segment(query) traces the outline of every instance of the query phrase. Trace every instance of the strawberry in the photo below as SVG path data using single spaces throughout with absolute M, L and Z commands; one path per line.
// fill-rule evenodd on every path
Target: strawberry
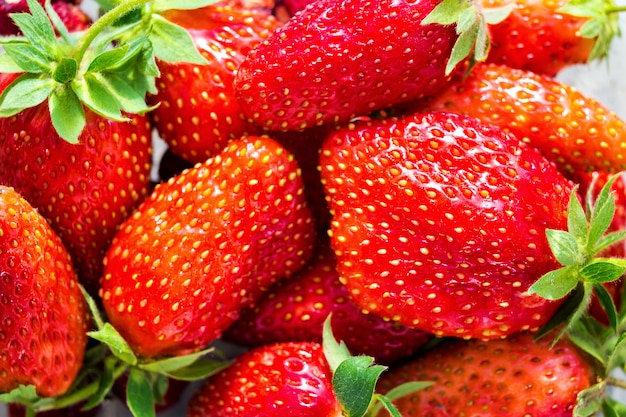
M 300 342 L 301 343 L 284 343 L 262 346 L 247 352 L 236 358 L 231 366 L 220 373 L 210 378 L 195 392 L 188 405 L 187 417 L 247 417 L 260 416 L 339 417 L 343 415 L 341 407 L 333 392 L 332 383 L 332 374 L 320 344 Z
M 2 325 L 0 329 L 0 393 L 6 393 L 17 389 L 22 385 L 33 385 L 38 395 L 48 397 L 60 395 L 66 392 L 76 377 L 81 365 L 86 346 L 89 321 L 87 309 L 69 255 L 61 241 L 41 215 L 13 188 L 0 185 L 0 304 L 2 308 Z
M 0 0 L 0 35 L 17 35 L 21 33 L 11 18 L 11 14 L 18 13 L 23 13 L 28 11 L 28 7 L 27 0 Z M 63 0 L 53 0 L 52 3 L 54 10 L 58 12 L 64 23 L 71 27 L 75 27 L 79 30 L 80 25 L 73 25 L 74 22 L 78 23 L 78 20 L 83 21 L 86 15 L 77 20 L 73 18 L 68 19 L 64 19 L 64 11 L 75 10 L 74 2 L 67 2 Z M 84 15 L 84 13 L 71 11 L 73 12 L 71 14 L 77 17 L 80 15 Z M 44 0 L 38 0 L 40 4 L 44 5 Z M 59 5 L 56 3 L 67 3 L 67 5 Z
M 561 340 L 551 349 L 551 341 L 544 339 L 534 342 L 532 334 L 522 333 L 500 340 L 483 341 L 475 340 L 456 340 L 445 342 L 426 354 L 401 364 L 381 377 L 378 388 L 383 392 L 401 383 L 412 380 L 433 381 L 433 386 L 393 401 L 402 415 L 437 417 L 469 415 L 508 417 L 528 416 L 539 417 L 571 417 L 577 401 L 577 394 L 590 386 L 593 379 L 592 365 L 569 341 Z
M 238 317 L 240 310 L 252 303 L 277 280 L 290 275 L 303 266 L 311 255 L 315 235 L 310 211 L 305 203 L 299 169 L 292 156 L 274 141 L 267 138 L 250 137 L 231 142 L 223 152 L 157 186 L 149 197 L 121 227 L 107 253 L 100 294 L 109 320 L 139 356 L 148 357 L 170 354 L 176 355 L 199 349 L 218 337 Z
M 316 255 L 310 263 L 290 280 L 278 282 L 270 290 L 254 307 L 243 312 L 239 320 L 227 330 L 224 339 L 246 346 L 255 346 L 279 342 L 300 341 L 322 342 L 323 324 L 329 314 L 333 314 L 333 327 L 335 335 L 344 342 L 350 352 L 374 357 L 377 363 L 389 364 L 409 356 L 432 338 L 429 334 L 411 329 L 371 314 L 363 314 L 350 298 L 347 289 L 340 283 L 336 268 L 336 260 L 325 238 L 318 243 Z
M 457 112 L 475 117 L 508 130 L 521 140 L 540 150 L 546 157 L 554 161 L 561 171 L 569 175 L 579 171 L 603 171 L 616 172 L 625 169 L 626 123 L 617 115 L 598 102 L 566 84 L 549 77 L 535 74 L 531 72 L 498 65 L 477 65 L 465 80 L 454 84 L 437 95 L 430 101 L 419 103 L 410 110 Z
M 439 112 L 409 115 L 399 119 L 386 119 L 350 125 L 333 133 L 323 145 L 320 161 L 323 180 L 333 218 L 331 225 L 331 243 L 337 257 L 339 275 L 355 302 L 367 311 L 440 336 L 497 338 L 525 329 L 535 329 L 545 323 L 561 303 L 528 294 L 529 287 L 542 275 L 561 265 L 551 256 L 545 228 L 563 229 L 566 224 L 566 214 L 572 185 L 539 153 L 500 129 L 459 114 Z
M 70 32 L 84 31 L 84 30 L 88 29 L 92 22 L 90 17 L 81 9 L 79 5 L 64 1 L 58 1 L 52 4 L 53 9 Z
M 438 2 L 434 0 L 406 1 L 321 0 L 315 2 L 291 19 L 252 51 L 238 69 L 235 79 L 235 93 L 247 118 L 265 128 L 273 130 L 299 130 L 321 124 L 341 123 L 376 110 L 431 94 L 441 89 L 452 77 L 445 72 L 449 57 L 457 37 L 454 26 L 420 24 Z
M 246 7 L 237 1 L 215 3 L 202 9 L 169 11 L 163 16 L 170 21 L 186 28 L 203 57 L 209 62 L 205 65 L 181 62 L 173 63 L 160 60 L 158 64 L 161 73 L 157 81 L 157 93 L 149 98 L 150 104 L 160 104 L 152 113 L 155 127 L 174 153 L 193 163 L 202 162 L 210 156 L 221 151 L 228 141 L 249 134 L 260 133 L 260 128 L 246 121 L 234 96 L 233 82 L 237 69 L 249 51 L 269 36 L 280 24 L 268 11 L 250 6 Z
M 13 116 L 0 119 L 0 182 L 15 187 L 50 223 L 70 253 L 83 285 L 93 294 L 97 293 L 104 255 L 119 225 L 147 195 L 150 182 L 151 154 L 151 131 L 147 118 L 133 115 L 130 122 L 115 122 L 88 110 L 86 114 L 87 125 L 75 145 L 60 138 L 53 128 L 47 104 L 43 104 L 27 109 Z M 0 75 L 0 89 L 4 88 L 14 76 Z

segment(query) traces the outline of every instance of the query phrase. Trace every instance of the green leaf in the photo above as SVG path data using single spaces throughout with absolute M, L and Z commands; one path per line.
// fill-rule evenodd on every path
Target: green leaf
M 606 383 L 602 381 L 578 393 L 577 398 L 577 403 L 574 410 L 574 416 L 585 417 L 593 416 L 596 412 L 600 410 L 606 396 Z
M 136 368 L 130 368 L 126 394 L 127 398 L 127 404 L 134 417 L 155 417 L 155 402 L 153 388 L 148 379 L 146 373 Z
M 4 45 L 4 49 L 7 55 L 12 59 L 13 63 L 24 71 L 32 73 L 48 73 L 51 69 L 51 62 L 50 58 L 43 54 L 36 48 L 28 44 L 17 44 Z
M 368 410 L 372 400 L 379 375 L 388 368 L 380 365 L 373 365 L 373 358 L 365 356 L 353 356 L 341 362 L 337 368 L 333 376 L 333 388 L 337 398 L 346 414 L 351 417 L 361 417 L 365 415 Z
M 469 56 L 476 42 L 479 28 L 479 24 L 475 24 L 469 29 L 460 34 L 454 45 L 445 70 L 446 74 L 450 74 L 459 63 Z
M 57 66 L 52 73 L 52 78 L 57 82 L 63 84 L 68 83 L 76 77 L 78 69 L 78 65 L 77 61 L 72 58 L 64 58 L 60 60 Z
M 463 0 L 443 0 L 422 20 L 421 25 L 433 24 L 448 25 L 455 24 L 459 19 L 464 10 L 472 6 L 470 2 Z
M 323 334 L 322 341 L 325 357 L 332 371 L 335 372 L 339 365 L 345 360 L 349 359 L 351 355 L 347 347 L 343 341 L 339 342 L 336 339 L 333 334 L 331 324 L 332 314 L 331 312 L 326 319 L 323 326 Z
M 463 10 L 460 14 L 456 26 L 456 30 L 458 34 L 462 33 L 471 29 L 477 22 L 478 16 L 476 8 L 473 4 Z
M 618 320 L 618 314 L 616 306 L 612 297 L 603 285 L 599 284 L 596 284 L 593 286 L 596 297 L 602 308 L 606 313 L 609 324 L 615 333 L 617 332 Z
M 63 21 L 59 16 L 56 11 L 52 6 L 51 0 L 46 0 L 44 4 L 45 11 L 52 23 L 53 27 L 61 37 L 63 39 L 70 45 L 72 41 L 72 37 L 69 32 Z
M 586 302 L 586 293 L 585 286 L 580 280 L 575 289 L 570 294 L 544 326 L 542 326 L 536 334 L 534 339 L 540 339 L 556 329 L 570 322 L 570 321 L 582 304 Z
M 66 85 L 59 85 L 50 96 L 48 102 L 52 123 L 59 136 L 70 143 L 77 143 L 86 123 L 85 113 L 82 104 L 70 86 Z
M 565 266 L 572 266 L 577 265 L 581 256 L 579 250 L 579 245 L 577 239 L 570 233 L 562 230 L 546 229 L 546 236 L 553 254 L 560 263 Z
M 157 58 L 167 62 L 183 62 L 199 64 L 203 65 L 207 63 L 206 59 L 200 54 L 196 47 L 190 34 L 183 28 L 173 23 L 158 15 L 153 15 L 153 27 L 149 38 L 154 49 L 154 53 Z
M 101 313 L 94 299 L 86 290 L 83 285 L 79 285 L 83 296 L 89 308 L 92 318 L 95 323 L 98 330 L 102 329 L 104 326 L 104 321 L 102 317 Z
M 617 401 L 614 399 L 607 396 L 603 404 L 602 409 L 604 417 L 621 417 L 626 416 L 626 405 Z
M 47 14 L 42 6 L 35 0 L 27 0 L 30 12 L 30 14 L 26 13 L 19 13 L 11 15 L 11 17 L 24 36 L 29 40 L 32 45 L 40 50 L 44 55 L 51 56 L 55 56 L 57 48 L 57 40 L 56 35 Z
M 36 74 L 24 74 L 18 78 L 4 90 L 0 98 L 0 116 L 7 117 L 16 114 L 25 109 L 36 106 L 44 102 L 48 97 L 55 86 L 54 80 L 38 78 Z
M 145 92 L 138 93 L 121 77 L 115 74 L 101 75 L 102 82 L 112 94 L 117 101 L 121 109 L 126 112 L 131 113 L 143 114 L 153 109 L 155 107 L 148 107 L 146 103 Z
M 577 196 L 577 186 L 572 191 L 569 198 L 567 218 L 568 230 L 573 237 L 581 244 L 585 244 L 587 242 L 588 230 L 588 225 L 587 216 L 583 207 Z
M 488 54 L 490 47 L 490 38 L 487 26 L 484 21 L 483 17 L 479 18 L 477 33 L 474 48 L 474 60 L 477 62 L 482 62 L 487 59 Z
M 549 300 L 555 300 L 563 298 L 575 288 L 580 278 L 575 267 L 567 266 L 551 271 L 545 274 L 529 288 L 529 293 L 538 295 Z
M 201 380 L 215 374 L 228 367 L 233 362 L 229 361 L 218 361 L 207 359 L 199 359 L 192 364 L 186 367 L 167 372 L 167 376 L 173 379 L 187 381 L 194 381 Z
M 186 367 L 192 364 L 202 357 L 209 353 L 214 351 L 213 347 L 201 351 L 186 355 L 176 356 L 154 361 L 138 364 L 139 368 L 150 372 L 163 373 L 169 372 Z
M 626 346 L 626 334 L 621 334 L 617 340 L 614 344 L 612 349 L 609 353 L 607 362 L 606 369 L 609 370 L 615 369 L 616 365 L 620 363 L 623 359 L 624 354 Z
M 601 337 L 602 329 L 598 329 L 599 323 L 594 319 L 589 316 L 584 316 L 576 322 L 571 324 L 568 330 L 568 337 L 581 349 L 599 361 L 602 365 L 606 365 L 608 358 L 603 345 L 603 340 Z
M 618 176 L 612 176 L 602 188 L 594 204 L 590 217 L 590 224 L 587 244 L 587 248 L 590 249 L 594 247 L 597 242 L 608 229 L 613 219 L 615 211 L 615 198 L 610 189 L 617 177 Z
M 515 7 L 515 2 L 507 5 L 498 7 L 484 7 L 482 11 L 486 23 L 493 25 L 500 23 L 508 17 Z
M 73 90 L 84 105 L 88 107 L 96 113 L 104 117 L 115 121 L 124 122 L 129 120 L 121 114 L 120 104 L 114 94 L 109 88 L 103 76 L 97 73 L 86 73 L 81 81 L 75 80 L 71 83 Z
M 626 268 L 623 266 L 609 261 L 599 260 L 594 260 L 578 271 L 585 281 L 592 283 L 612 282 L 618 279 L 626 272 Z
M 87 72 L 99 72 L 116 68 L 123 64 L 130 47 L 127 43 L 118 47 L 102 52 L 93 59 L 88 67 Z
M 36 392 L 36 388 L 32 385 L 24 386 L 26 385 L 21 385 L 9 392 L 0 394 L 0 402 L 5 403 L 9 403 L 13 402 L 25 405 L 30 405 L 36 403 L 40 398 Z
M 622 230 L 622 231 L 611 232 L 605 235 L 597 241 L 596 245 L 591 251 L 591 253 L 596 254 L 609 247 L 613 245 L 626 239 L 626 231 Z
M 426 388 L 434 384 L 434 382 L 426 381 L 410 381 L 393 388 L 384 395 L 379 394 L 375 394 L 375 400 L 377 400 L 367 414 L 373 416 L 378 416 L 382 408 L 384 408 L 393 416 L 400 416 L 398 411 L 391 401 L 407 396 Z
M 97 390 L 82 407 L 85 410 L 93 408 L 102 403 L 110 392 L 114 384 L 115 379 L 114 376 L 114 372 L 118 361 L 112 357 L 108 357 L 103 364 Z
M 174 9 L 178 10 L 191 9 L 196 9 L 204 7 L 213 4 L 217 2 L 217 0 L 178 0 L 174 2 L 170 0 L 155 0 L 153 4 L 153 9 L 157 12 L 161 12 Z
M 104 343 L 108 346 L 113 354 L 121 360 L 130 365 L 137 365 L 137 358 L 128 344 L 114 327 L 109 323 L 105 323 L 101 329 L 96 331 L 88 332 L 88 336 Z
M 21 73 L 25 70 L 21 67 L 6 53 L 0 53 L 0 72 L 5 73 Z

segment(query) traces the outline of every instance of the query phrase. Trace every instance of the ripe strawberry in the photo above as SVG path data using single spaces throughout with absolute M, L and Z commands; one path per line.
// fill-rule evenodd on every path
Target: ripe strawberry
M 338 417 L 342 416 L 341 407 L 333 392 L 331 371 L 327 363 L 320 343 L 283 343 L 262 346 L 249 351 L 236 358 L 231 366 L 208 379 L 193 396 L 188 406 L 187 417 L 251 417 L 261 416 Z
M 521 140 L 540 150 L 546 158 L 554 161 L 561 171 L 570 175 L 575 172 L 597 170 L 615 172 L 626 169 L 626 124 L 620 117 L 595 100 L 567 85 L 552 78 L 535 74 L 531 72 L 502 66 L 485 64 L 476 66 L 465 80 L 450 86 L 432 100 L 415 106 L 423 111 L 445 111 L 463 113 L 508 130 Z
M 588 61 L 596 39 L 580 37 L 580 30 L 589 19 L 560 12 L 559 10 L 569 2 L 565 0 L 552 1 L 542 0 L 483 0 L 482 5 L 486 8 L 495 8 L 507 5 L 514 5 L 512 11 L 502 22 L 488 26 L 491 37 L 491 47 L 486 62 L 505 65 L 551 76 L 555 76 L 561 69 L 574 64 L 584 63 Z
M 413 380 L 435 382 L 430 387 L 393 401 L 402 415 L 437 417 L 469 415 L 508 417 L 530 416 L 537 417 L 571 417 L 577 401 L 577 394 L 591 385 L 593 374 L 591 366 L 571 343 L 561 339 L 552 349 L 549 340 L 542 339 L 535 343 L 531 334 L 516 334 L 503 340 L 480 341 L 476 340 L 456 340 L 442 344 L 425 355 L 399 365 L 381 377 L 379 388 L 383 392 L 401 383 Z M 387 414 L 379 413 L 380 417 Z
M 152 113 L 154 123 L 159 133 L 174 153 L 193 163 L 200 162 L 217 153 L 231 140 L 247 134 L 261 133 L 259 127 L 248 123 L 241 113 L 240 106 L 234 96 L 233 82 L 237 69 L 249 51 L 269 36 L 280 24 L 267 10 L 244 5 L 235 1 L 223 1 L 200 9 L 167 11 L 165 18 L 186 28 L 194 40 L 195 45 L 208 62 L 207 66 L 182 62 L 172 63 L 159 60 L 158 64 L 161 74 L 157 81 L 158 93 L 149 98 L 150 104 L 160 104 Z
M 419 24 L 439 2 L 435 0 L 405 1 L 321 0 L 315 2 L 291 19 L 251 52 L 239 68 L 235 80 L 235 92 L 248 119 L 270 130 L 298 130 L 326 123 L 343 123 L 358 115 L 368 114 L 375 110 L 431 94 L 442 88 L 452 77 L 445 74 L 447 61 L 457 36 L 453 25 Z
M 278 282 L 254 307 L 243 312 L 239 320 L 232 325 L 224 335 L 224 339 L 246 346 L 257 346 L 270 343 L 301 341 L 322 342 L 322 333 L 324 321 L 332 312 L 332 323 L 335 336 L 344 342 L 350 352 L 374 357 L 377 363 L 389 364 L 410 356 L 432 338 L 425 332 L 414 330 L 371 314 L 365 314 L 353 303 L 347 290 L 340 282 L 336 269 L 336 259 L 325 238 L 318 244 L 316 255 L 308 265 L 290 280 Z
M 135 115 L 128 123 L 109 120 L 87 110 L 87 124 L 77 144 L 71 144 L 60 138 L 53 128 L 47 103 L 38 106 L 27 109 L 14 116 L 0 119 L 0 182 L 14 187 L 48 220 L 70 253 L 82 284 L 93 294 L 97 293 L 99 279 L 102 273 L 102 259 L 119 225 L 147 195 L 150 182 L 151 154 L 151 131 L 147 118 Z M 4 89 L 15 76 L 2 74 L 0 78 L 0 90 Z
M 106 255 L 101 292 L 104 307 L 111 323 L 122 335 L 138 355 L 148 357 L 170 354 L 180 354 L 199 349 L 221 335 L 222 331 L 238 318 L 239 311 L 254 301 L 277 280 L 290 275 L 303 266 L 311 255 L 314 239 L 313 219 L 305 202 L 299 170 L 292 155 L 269 138 L 249 137 L 233 142 L 220 154 L 156 187 L 153 193 L 121 227 Z
M 34 385 L 39 396 L 50 397 L 64 394 L 74 380 L 81 366 L 87 339 L 89 320 L 86 306 L 69 255 L 58 237 L 39 213 L 12 188 L 0 185 L 0 305 L 2 309 L 2 318 L 0 330 L 0 392 L 5 393 L 24 385 Z
M 560 303 L 529 294 L 527 290 L 541 275 L 560 266 L 551 253 L 545 234 L 545 228 L 564 229 L 571 184 L 539 153 L 501 130 L 469 117 L 451 113 L 437 112 L 351 125 L 332 134 L 323 145 L 320 161 L 322 176 L 332 213 L 331 242 L 337 256 L 339 275 L 357 304 L 370 312 L 440 336 L 497 338 L 525 329 L 536 329 L 548 320 Z
M 90 18 L 78 5 L 64 1 L 57 1 L 51 5 L 54 10 L 70 32 L 83 31 L 88 29 L 92 23 Z

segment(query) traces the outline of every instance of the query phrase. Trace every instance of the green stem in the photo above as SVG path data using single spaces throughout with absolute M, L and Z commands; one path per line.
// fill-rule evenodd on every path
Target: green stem
M 616 6 L 608 7 L 606 10 L 607 13 L 617 13 L 626 11 L 626 5 L 622 6 L 620 5 L 621 6 L 614 5 Z
M 34 417 L 36 416 L 36 412 L 33 407 L 28 406 L 26 408 L 25 417 Z
M 75 53 L 74 57 L 79 64 L 81 63 L 84 56 L 92 42 L 103 30 L 112 25 L 121 17 L 137 8 L 149 3 L 152 0 L 128 0 L 117 6 L 96 20 L 93 24 L 84 34 L 78 42 L 75 48 Z
M 618 378 L 613 377 L 609 376 L 611 377 L 606 378 L 606 383 L 609 385 L 617 387 L 622 389 L 626 389 L 626 381 L 623 380 Z

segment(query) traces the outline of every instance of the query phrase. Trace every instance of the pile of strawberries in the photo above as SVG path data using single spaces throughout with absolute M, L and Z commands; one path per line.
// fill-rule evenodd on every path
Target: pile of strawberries
M 626 368 L 626 300 L 622 295 L 622 277 L 626 271 L 626 192 L 621 173 L 626 167 L 626 122 L 600 103 L 554 78 L 564 67 L 606 58 L 622 6 L 592 2 L 413 0 L 180 0 L 100 0 L 101 16 L 93 22 L 73 2 L 0 1 L 1 40 L 0 77 L 0 401 L 9 404 L 10 416 L 89 416 L 117 397 L 135 417 L 149 417 L 179 401 L 184 389 L 190 394 L 186 416 L 512 416 L 626 416 L 626 407 L 610 394 L 626 385 L 613 371 Z M 154 134 L 168 145 L 163 157 L 153 165 Z

